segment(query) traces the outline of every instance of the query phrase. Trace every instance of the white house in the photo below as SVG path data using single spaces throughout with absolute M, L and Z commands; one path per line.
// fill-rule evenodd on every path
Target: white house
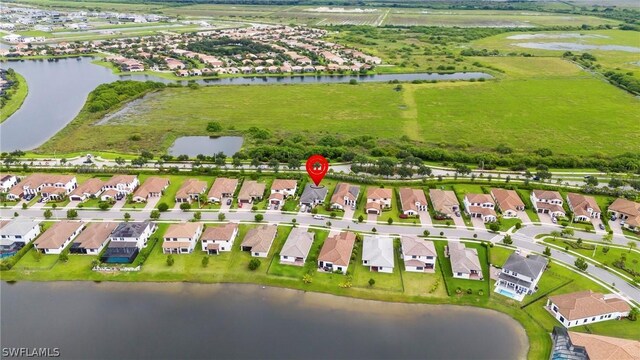
M 406 235 L 401 237 L 401 249 L 406 271 L 417 272 L 435 272 L 435 267 L 437 256 L 436 250 L 432 241 L 421 239 L 415 236 L 408 236 Z
M 185 223 L 171 224 L 167 229 L 164 235 L 164 241 L 162 246 L 164 254 L 185 254 L 192 253 L 198 240 L 203 232 L 203 224 L 196 222 L 187 222 Z
M 384 188 L 379 188 L 369 187 L 367 190 L 367 201 L 365 211 L 369 214 L 380 214 L 383 209 L 391 208 L 392 198 L 392 189 Z
M 553 296 L 549 297 L 546 304 L 546 309 L 564 326 L 568 328 L 576 326 L 587 325 L 593 323 L 626 317 L 632 308 L 626 301 L 614 294 L 599 294 L 590 290 L 584 291 Z
M 224 225 L 215 227 L 207 227 L 204 231 L 201 240 L 202 251 L 206 251 L 209 255 L 218 254 L 223 251 L 227 252 L 231 250 L 238 233 L 238 225 L 233 223 L 228 223 Z
M 148 221 L 142 222 L 120 222 L 110 236 L 111 245 L 116 245 L 119 243 L 131 242 L 139 249 L 146 247 L 148 240 L 153 232 L 156 230 L 156 224 Z
M 0 193 L 5 193 L 9 192 L 10 189 L 18 183 L 18 178 L 14 175 L 8 174 L 6 174 L 0 177 Z
M 40 221 L 16 218 L 0 228 L 0 254 L 11 253 L 17 251 L 36 238 L 40 233 Z
M 297 181 L 288 179 L 275 179 L 272 184 L 271 189 L 271 194 L 277 193 L 282 194 L 285 198 L 294 196 L 297 188 Z
M 497 215 L 495 211 L 495 204 L 491 196 L 487 194 L 466 194 L 463 200 L 466 212 L 472 217 L 481 218 L 485 223 L 490 222 L 495 222 L 497 219 Z
M 537 213 L 541 213 L 548 214 L 552 217 L 563 217 L 566 215 L 564 210 L 562 206 L 563 205 L 563 201 L 562 197 L 559 192 L 555 191 L 541 190 L 533 190 L 530 196 L 531 201 L 533 206 Z
M 73 201 L 82 201 L 86 200 L 90 198 L 96 198 L 102 193 L 102 189 L 104 182 L 100 179 L 96 178 L 92 178 L 87 180 L 81 184 L 69 195 L 69 199 Z
M 400 197 L 401 209 L 404 215 L 410 216 L 414 216 L 419 215 L 420 212 L 427 212 L 427 202 L 426 197 L 422 189 L 400 188 L 398 192 Z
M 292 229 L 280 253 L 280 263 L 283 264 L 304 266 L 309 252 L 314 240 L 315 234 L 307 229 L 299 228 L 296 227 Z
M 569 208 L 573 213 L 574 221 L 581 221 L 590 222 L 592 218 L 600 219 L 601 215 L 601 211 L 594 197 L 573 193 L 567 193 L 567 204 Z
M 508 258 L 502 267 L 501 271 L 495 284 L 495 292 L 521 302 L 525 296 L 535 292 L 537 284 L 546 268 L 548 261 L 545 257 L 538 255 L 532 255 L 525 257 L 513 252 Z
M 360 187 L 355 185 L 350 184 L 341 182 L 336 185 L 334 192 L 331 198 L 331 208 L 336 209 L 344 210 L 344 208 L 349 206 L 355 208 L 358 198 L 360 191 Z
M 267 257 L 274 240 L 277 234 L 277 225 L 261 225 L 259 227 L 249 230 L 242 241 L 241 246 L 242 251 L 249 251 L 253 257 Z
M 102 189 L 103 191 L 112 190 L 117 191 L 118 195 L 126 195 L 134 192 L 139 185 L 139 181 L 136 175 L 115 175 L 110 179 L 105 182 Z
M 14 194 L 18 199 L 24 195 L 36 195 L 46 189 L 50 193 L 57 192 L 55 193 L 64 195 L 69 194 L 77 187 L 76 177 L 72 175 L 48 174 L 43 174 L 37 173 L 28 176 L 23 179 L 10 190 L 10 194 Z
M 369 267 L 370 271 L 377 272 L 392 273 L 394 266 L 394 260 L 393 239 L 389 238 L 383 238 L 379 236 L 370 236 L 366 235 L 363 240 L 362 260 L 362 264 Z
M 78 236 L 84 227 L 84 223 L 73 221 L 66 220 L 55 223 L 33 242 L 35 249 L 46 254 L 60 254 L 73 240 L 77 236 Z
M 320 251 L 318 258 L 318 266 L 319 270 L 327 272 L 339 272 L 343 274 L 347 273 L 348 268 L 351 258 L 356 238 L 355 232 L 342 232 L 336 235 L 328 237 L 325 241 Z

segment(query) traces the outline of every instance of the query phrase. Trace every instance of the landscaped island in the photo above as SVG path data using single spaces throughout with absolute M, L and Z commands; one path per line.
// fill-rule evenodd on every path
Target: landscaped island
M 0 72 L 0 120 L 0 124 L 8 118 L 21 107 L 28 93 L 28 86 L 24 78 L 12 69 L 10 68 L 6 70 L 1 68 Z

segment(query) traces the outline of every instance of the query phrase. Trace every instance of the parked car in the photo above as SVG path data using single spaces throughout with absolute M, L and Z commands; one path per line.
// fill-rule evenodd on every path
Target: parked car
M 30 194 L 28 194 L 24 196 L 24 200 L 27 201 L 31 201 L 34 197 L 36 195 Z
M 279 209 L 279 205 L 275 205 L 274 208 L 274 210 L 278 210 Z
M 307 208 L 307 213 L 311 213 L 312 208 L 310 207 Z
M 605 230 L 605 226 L 601 223 L 600 225 L 599 223 L 599 227 L 601 230 Z
M 320 215 L 314 215 L 313 218 L 317 220 L 323 220 L 324 218 L 324 216 Z
M 454 214 L 458 217 L 462 216 L 461 215 L 459 211 Z
M 228 199 L 226 203 L 226 205 L 231 205 L 232 203 L 232 199 Z
M 621 220 L 620 223 L 621 227 L 622 226 L 625 224 L 625 220 Z
M 551 219 L 554 224 L 558 223 L 557 222 L 557 219 L 554 217 L 551 218 Z
M 612 215 L 610 219 L 610 221 L 615 221 L 616 219 L 615 215 Z

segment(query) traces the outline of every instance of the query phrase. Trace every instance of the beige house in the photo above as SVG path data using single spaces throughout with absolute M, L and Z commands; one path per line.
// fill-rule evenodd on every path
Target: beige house
M 324 243 L 320 251 L 318 258 L 318 268 L 323 271 L 331 272 L 338 271 L 343 274 L 347 273 L 348 268 L 351 258 L 356 238 L 355 232 L 341 232 L 338 234 L 327 238 Z
M 392 189 L 385 188 L 381 188 L 369 187 L 367 190 L 367 201 L 365 209 L 366 213 L 371 214 L 376 214 L 380 215 L 383 210 L 391 208 L 392 200 Z
M 501 212 L 503 218 L 514 218 L 518 217 L 518 212 L 525 211 L 525 205 L 519 196 L 516 191 L 512 190 L 493 188 L 491 191 L 491 195 L 497 205 L 498 208 Z
M 71 192 L 68 198 L 73 201 L 82 201 L 86 200 L 90 198 L 95 198 L 99 197 L 100 193 L 102 192 L 102 188 L 104 184 L 103 180 L 96 178 L 92 178 L 87 180 Z
M 194 179 L 189 179 L 185 181 L 177 192 L 174 200 L 178 203 L 188 203 L 199 200 L 201 194 L 205 193 L 207 189 L 207 182 L 205 181 Z
M 592 218 L 600 219 L 601 215 L 601 211 L 594 197 L 573 193 L 567 193 L 567 204 L 573 213 L 574 221 L 581 221 L 590 222 Z
M 334 192 L 331 198 L 331 208 L 344 210 L 344 208 L 349 206 L 355 208 L 358 198 L 360 192 L 360 188 L 359 186 L 341 182 L 336 185 Z
M 55 223 L 33 242 L 35 249 L 46 254 L 60 254 L 73 240 L 77 236 L 78 236 L 84 227 L 84 223 L 75 221 L 66 220 Z
M 267 257 L 277 233 L 277 225 L 261 225 L 256 228 L 249 230 L 242 241 L 241 246 L 242 251 L 249 251 L 253 257 Z
M 625 300 L 614 294 L 606 294 L 596 293 L 589 290 L 584 291 L 552 296 L 548 298 L 546 305 L 547 310 L 564 326 L 568 328 L 576 326 L 581 326 L 603 321 L 619 319 L 628 316 L 631 307 Z
M 160 177 L 149 177 L 133 194 L 132 200 L 135 202 L 145 202 L 151 197 L 161 197 L 166 189 L 169 187 L 170 183 L 169 179 Z
M 400 188 L 399 193 L 400 201 L 402 209 L 401 210 L 404 215 L 411 216 L 416 216 L 419 212 L 423 212 L 427 211 L 427 202 L 426 197 L 423 190 L 419 189 L 405 188 Z
M 201 238 L 202 251 L 206 252 L 210 255 L 216 255 L 222 252 L 227 252 L 231 250 L 238 233 L 238 225 L 233 223 L 228 223 L 221 226 L 212 227 L 208 226 L 204 231 Z
M 208 198 L 209 202 L 221 202 L 223 198 L 232 198 L 235 192 L 238 185 L 238 179 L 224 178 L 217 178 L 214 182 L 208 194 Z
M 622 220 L 625 222 L 623 226 L 633 231 L 638 231 L 640 228 L 640 203 L 635 202 L 622 198 L 617 198 L 609 207 L 607 211 L 617 218 Z
M 245 180 L 242 186 L 238 195 L 238 202 L 242 204 L 243 203 L 250 204 L 257 200 L 261 200 L 265 194 L 266 185 L 253 180 Z
M 89 223 L 84 230 L 76 237 L 71 246 L 70 253 L 81 254 L 98 255 L 107 244 L 110 236 L 118 224 L 114 222 L 102 222 L 98 223 Z
M 460 205 L 454 192 L 449 190 L 431 189 L 429 191 L 429 196 L 437 218 L 438 214 L 439 216 L 451 218 L 460 211 Z
M 164 254 L 181 254 L 193 252 L 196 244 L 203 230 L 203 224 L 196 222 L 187 222 L 185 223 L 171 224 L 167 229 L 164 235 L 164 241 L 162 246 Z
M 447 249 L 447 254 L 450 258 L 452 272 L 454 278 L 470 279 L 475 280 L 483 280 L 482 268 L 478 256 L 477 250 L 473 248 L 466 248 L 465 244 L 458 242 L 449 242 Z

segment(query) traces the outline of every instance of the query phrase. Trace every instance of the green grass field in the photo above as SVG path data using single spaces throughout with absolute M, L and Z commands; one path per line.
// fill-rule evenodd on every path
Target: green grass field
M 0 109 L 0 123 L 4 122 L 8 118 L 19 109 L 22 105 L 27 96 L 28 92 L 28 85 L 23 76 L 17 73 L 15 73 L 16 78 L 18 83 L 17 87 L 11 89 L 7 92 L 12 96 Z

